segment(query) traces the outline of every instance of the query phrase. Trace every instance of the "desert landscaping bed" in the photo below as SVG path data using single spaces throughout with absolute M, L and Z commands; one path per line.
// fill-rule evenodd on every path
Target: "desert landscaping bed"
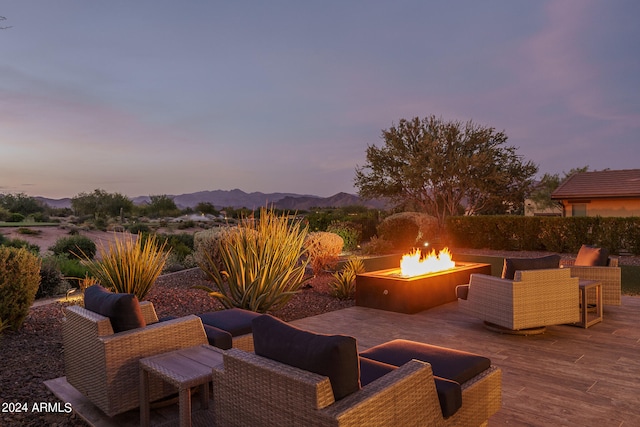
M 0 403 L 27 403 L 29 410 L 24 413 L 0 412 L 0 425 L 43 426 L 86 426 L 84 422 L 72 414 L 39 413 L 31 411 L 32 406 L 41 402 L 58 402 L 44 385 L 42 381 L 64 376 L 64 367 L 61 325 L 65 302 L 53 302 L 48 304 L 38 305 L 33 307 L 20 331 L 6 333 L 0 337 L 0 349 L 2 353 L 2 369 L 0 373 Z M 180 316 L 222 309 L 222 305 L 209 296 L 204 291 L 190 288 L 195 285 L 202 284 L 212 286 L 200 269 L 192 269 L 161 276 L 149 294 L 147 299 L 153 303 L 159 317 L 170 315 Z M 348 307 L 354 304 L 353 300 L 340 300 L 331 296 L 328 285 L 331 275 L 324 275 L 311 279 L 293 299 L 284 308 L 271 314 L 288 321 Z

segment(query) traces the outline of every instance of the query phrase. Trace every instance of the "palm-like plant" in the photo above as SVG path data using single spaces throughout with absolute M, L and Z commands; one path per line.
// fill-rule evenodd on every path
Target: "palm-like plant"
M 101 285 L 118 293 L 134 293 L 140 301 L 145 297 L 161 273 L 169 255 L 169 251 L 165 251 L 166 242 L 160 245 L 154 235 L 146 239 L 134 239 L 133 235 L 128 234 L 123 237 L 119 236 L 105 247 L 102 243 L 99 247 L 99 260 L 92 260 L 83 254 L 90 273 L 94 276 Z
M 219 264 L 210 257 L 199 265 L 216 285 L 217 291 L 207 287 L 198 287 L 207 291 L 212 297 L 216 298 L 227 308 L 238 307 L 262 313 L 279 308 L 286 304 L 304 282 L 304 275 L 307 262 L 300 259 L 304 251 L 303 245 L 307 232 L 307 226 L 303 227 L 300 222 L 290 222 L 286 214 L 279 216 L 271 209 L 261 208 L 259 220 L 245 219 L 239 226 L 228 231 L 219 242 L 219 256 L 222 263 L 220 272 Z

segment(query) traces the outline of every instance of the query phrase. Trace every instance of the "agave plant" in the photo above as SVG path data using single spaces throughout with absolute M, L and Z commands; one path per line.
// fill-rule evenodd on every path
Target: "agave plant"
M 365 271 L 363 259 L 359 257 L 351 257 L 346 263 L 342 270 L 337 272 L 333 273 L 333 278 L 329 284 L 335 296 L 341 299 L 347 299 L 351 297 L 355 290 L 355 283 L 356 275 L 364 272 Z
M 210 256 L 204 256 L 207 260 L 199 265 L 216 285 L 216 290 L 206 287 L 197 287 L 206 290 L 213 297 L 217 299 L 227 308 L 237 307 L 263 313 L 269 310 L 275 310 L 287 303 L 305 281 L 304 275 L 307 261 L 300 258 L 304 251 L 303 245 L 307 232 L 307 226 L 303 227 L 300 222 L 290 222 L 286 214 L 279 216 L 271 209 L 261 208 L 259 220 L 244 219 L 239 226 L 229 230 L 218 243 L 220 265 Z
M 161 273 L 169 255 L 169 251 L 165 251 L 166 242 L 160 245 L 155 236 L 150 236 L 146 239 L 134 239 L 133 235 L 129 234 L 123 236 L 119 236 L 105 248 L 104 244 L 100 244 L 98 260 L 93 260 L 84 255 L 84 259 L 91 275 L 104 287 L 118 293 L 134 293 L 140 301 L 145 297 Z

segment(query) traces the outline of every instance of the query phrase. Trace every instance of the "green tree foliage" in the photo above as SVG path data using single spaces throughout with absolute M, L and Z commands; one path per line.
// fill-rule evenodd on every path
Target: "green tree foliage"
M 150 195 L 150 201 L 147 210 L 148 214 L 153 217 L 158 217 L 175 216 L 179 215 L 179 210 L 173 199 L 167 195 Z
M 537 207 L 543 209 L 558 206 L 562 206 L 560 202 L 551 199 L 551 194 L 573 174 L 587 172 L 590 166 L 585 166 L 580 168 L 573 168 L 561 178 L 559 174 L 553 174 L 545 173 L 530 195 L 529 198 L 535 203 Z
M 469 121 L 465 123 L 457 121 L 447 122 L 433 116 L 422 119 L 400 120 L 399 124 L 381 132 L 386 145 L 379 148 L 374 145 L 367 146 L 367 164 L 356 168 L 355 184 L 362 198 L 388 197 L 398 207 L 412 207 L 436 217 L 442 227 L 447 216 L 461 213 L 478 214 L 491 207 L 502 206 L 505 211 L 523 209 L 525 195 L 529 191 L 538 168 L 531 162 L 525 162 L 516 153 L 516 147 L 506 145 L 507 135 L 490 127 L 484 127 Z
M 214 206 L 214 205 L 209 202 L 200 202 L 195 206 L 194 211 L 203 214 L 207 214 L 214 215 L 216 216 L 220 214 L 219 210 L 217 210 Z
M 0 206 L 10 212 L 20 214 L 26 217 L 37 213 L 41 213 L 45 211 L 45 206 L 34 198 L 30 197 L 23 193 L 16 194 L 10 194 L 0 195 Z
M 104 190 L 100 189 L 96 189 L 93 193 L 81 193 L 75 196 L 71 200 L 71 204 L 73 209 L 77 215 L 91 215 L 97 218 L 117 217 L 129 213 L 133 210 L 133 202 L 125 196 L 118 193 L 108 193 Z

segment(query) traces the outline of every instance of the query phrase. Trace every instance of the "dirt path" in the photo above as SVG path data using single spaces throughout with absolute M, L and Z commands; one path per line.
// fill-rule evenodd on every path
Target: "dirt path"
M 44 255 L 47 250 L 56 243 L 57 239 L 70 236 L 70 229 L 54 226 L 46 226 L 44 227 L 27 227 L 31 230 L 39 234 L 23 234 L 18 232 L 20 227 L 4 227 L 0 228 L 0 234 L 10 239 L 20 239 L 39 246 L 41 255 Z M 118 237 L 123 235 L 123 233 L 117 232 L 107 232 L 95 230 L 79 230 L 79 235 L 85 236 L 95 242 L 98 248 L 102 245 L 106 246 L 110 243 L 115 241 Z

